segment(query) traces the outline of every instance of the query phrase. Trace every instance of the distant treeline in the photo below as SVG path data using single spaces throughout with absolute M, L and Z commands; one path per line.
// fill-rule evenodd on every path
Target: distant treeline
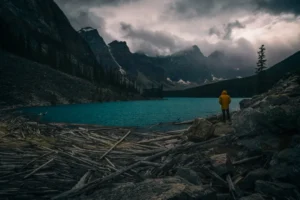
M 299 73 L 300 65 L 300 51 L 282 61 L 270 68 L 264 71 L 263 76 L 264 78 L 262 82 L 258 82 L 259 75 L 256 75 L 239 79 L 234 79 L 222 81 L 215 83 L 188 89 L 184 90 L 170 91 L 164 91 L 164 96 L 173 97 L 215 97 L 219 96 L 223 89 L 227 90 L 229 94 L 233 97 L 250 97 L 254 95 L 268 91 L 271 87 L 288 73 Z

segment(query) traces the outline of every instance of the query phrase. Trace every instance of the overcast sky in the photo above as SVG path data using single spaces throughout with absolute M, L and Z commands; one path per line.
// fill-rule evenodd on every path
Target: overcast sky
M 149 55 L 164 54 L 169 54 L 190 46 L 195 44 L 198 45 L 203 54 L 207 56 L 215 50 L 221 50 L 230 55 L 238 56 L 247 62 L 253 62 L 254 66 L 257 55 L 257 50 L 261 44 L 265 44 L 268 63 L 268 67 L 296 52 L 300 50 L 300 0 L 55 0 L 68 17 L 73 27 L 77 30 L 82 27 L 89 26 L 96 28 L 107 43 L 116 40 L 126 41 L 131 51 L 143 51 Z

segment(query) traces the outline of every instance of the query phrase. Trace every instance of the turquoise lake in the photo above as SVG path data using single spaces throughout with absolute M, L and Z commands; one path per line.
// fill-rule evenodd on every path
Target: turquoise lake
M 63 122 L 72 123 L 95 124 L 110 126 L 124 126 L 145 127 L 160 123 L 173 122 L 189 120 L 199 117 L 203 117 L 220 113 L 221 111 L 218 102 L 218 98 L 167 98 L 163 100 L 135 101 L 115 102 L 83 104 L 63 105 L 44 107 L 34 107 L 22 109 L 25 114 L 29 116 L 36 116 L 40 113 L 48 112 L 46 115 L 42 116 L 40 120 L 46 122 Z M 239 98 L 232 98 L 232 102 L 230 106 L 231 111 L 238 110 L 239 108 L 239 102 L 243 99 Z

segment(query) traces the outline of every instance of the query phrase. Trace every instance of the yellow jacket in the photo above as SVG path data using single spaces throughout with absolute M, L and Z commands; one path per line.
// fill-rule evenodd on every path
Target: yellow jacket
M 228 95 L 226 90 L 223 90 L 222 93 L 219 98 L 219 104 L 220 104 L 222 109 L 229 109 L 229 105 L 231 102 L 231 97 Z

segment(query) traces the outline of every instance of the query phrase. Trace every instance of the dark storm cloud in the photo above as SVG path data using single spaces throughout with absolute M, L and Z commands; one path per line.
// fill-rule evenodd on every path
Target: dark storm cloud
M 296 15 L 299 15 L 300 13 L 300 1 L 298 0 L 255 0 L 255 2 L 259 8 L 267 11 L 268 12 L 275 14 L 288 13 L 292 13 Z
M 139 29 L 135 28 L 130 24 L 128 24 L 123 22 L 119 24 L 122 32 L 125 33 L 125 38 L 133 40 L 136 45 L 138 45 L 141 49 L 149 54 L 157 54 L 158 50 L 167 51 L 173 51 L 183 47 L 184 43 L 183 39 L 165 32 L 161 31 L 154 31 L 143 29 Z
M 215 35 L 219 37 L 221 36 L 221 32 L 218 28 L 214 26 L 215 27 L 211 27 L 209 30 L 209 35 Z
M 86 1 L 72 0 L 56 0 L 56 2 L 59 6 L 64 12 L 67 16 L 70 22 L 76 31 L 77 30 L 78 30 L 85 27 L 90 27 L 98 29 L 99 34 L 102 36 L 106 43 L 110 42 L 115 39 L 112 36 L 106 32 L 106 23 L 104 18 L 100 17 L 89 11 L 89 8 L 96 5 L 96 4 L 103 5 L 117 5 L 123 2 L 124 4 L 124 1 L 118 0 L 119 1 L 115 0 L 110 1 L 102 0 L 98 1 L 94 0 L 94 1 L 90 0 Z M 130 2 L 129 0 L 126 2 Z
M 58 4 L 68 6 L 68 5 L 77 6 L 89 7 L 100 6 L 110 5 L 111 6 L 115 6 L 128 3 L 133 3 L 141 0 L 55 0 Z
M 223 39 L 228 40 L 232 39 L 231 38 L 232 32 L 233 29 L 238 28 L 238 29 L 245 28 L 245 25 L 241 24 L 237 19 L 235 22 L 230 23 L 229 22 L 225 28 L 225 34 L 223 38 Z
M 235 22 L 231 22 L 223 26 L 223 29 L 225 30 L 221 30 L 214 26 L 209 29 L 209 35 L 215 35 L 219 37 L 221 39 L 227 40 L 231 40 L 232 38 L 231 39 L 233 29 L 241 29 L 247 27 L 237 20 Z
M 90 27 L 98 29 L 99 34 L 101 35 L 106 42 L 107 43 L 113 40 L 114 40 L 114 38 L 106 32 L 106 23 L 104 19 L 104 18 L 97 16 L 94 14 L 90 12 L 86 11 L 81 11 L 77 13 L 79 14 L 77 15 L 70 15 L 69 18 L 70 23 L 71 23 L 75 30 L 78 30 L 84 27 Z
M 238 0 L 179 0 L 174 0 L 169 6 L 169 11 L 175 11 L 175 14 L 179 14 L 181 17 L 190 18 L 194 17 L 211 15 L 228 12 L 234 12 L 239 10 L 258 11 L 263 11 L 274 14 L 288 13 L 292 13 L 296 15 L 300 14 L 300 0 L 242 0 L 244 1 Z

